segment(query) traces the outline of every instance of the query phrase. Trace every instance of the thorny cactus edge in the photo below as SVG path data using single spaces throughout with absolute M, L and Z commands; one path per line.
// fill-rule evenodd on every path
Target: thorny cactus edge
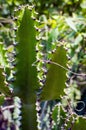
M 23 130 L 27 129 L 36 130 L 37 128 L 37 121 L 38 123 L 38 129 L 41 129 L 39 115 L 40 117 L 40 101 L 47 100 L 53 100 L 59 98 L 64 92 L 65 85 L 66 79 L 66 71 L 62 69 L 62 67 L 60 66 L 66 67 L 67 61 L 66 50 L 64 49 L 64 45 L 57 45 L 57 43 L 55 40 L 55 44 L 51 42 L 51 47 L 49 48 L 45 48 L 48 44 L 46 38 L 45 38 L 41 36 L 40 38 L 40 34 L 43 30 L 43 27 L 44 23 L 38 22 L 40 21 L 35 18 L 36 14 L 35 9 L 29 6 L 25 6 L 25 7 L 19 9 L 21 12 L 18 20 L 18 27 L 16 35 L 16 41 L 18 42 L 15 46 L 15 56 L 16 56 L 14 61 L 13 61 L 15 64 L 14 68 L 12 65 L 13 78 L 14 76 L 14 81 L 13 83 L 9 81 L 12 86 L 11 91 L 13 88 L 13 93 L 11 96 L 9 86 L 11 85 L 6 86 L 7 88 L 7 92 L 4 86 L 8 84 L 6 83 L 5 82 L 5 78 L 3 74 L 5 72 L 6 74 L 5 68 L 6 67 L 2 65 L 2 61 L 1 60 L 0 66 L 2 66 L 0 70 L 1 80 L 0 84 L 1 88 L 1 92 L 6 96 L 11 97 L 13 94 L 13 97 L 18 96 L 21 100 L 22 104 L 21 115 L 22 113 L 21 127 Z M 63 80 L 62 81 L 58 80 L 56 80 L 57 76 L 59 80 L 59 75 L 61 75 Z M 36 99 L 36 95 L 39 100 L 39 101 L 38 105 L 36 102 L 37 107 L 35 105 Z M 37 111 L 38 119 L 36 119 L 36 107 Z M 4 59 L 2 53 L 1 55 L 4 62 Z M 53 50 L 52 51 L 53 45 L 55 45 Z M 56 74 L 53 77 L 52 73 Z M 52 90 L 48 91 L 49 87 Z M 42 25 L 42 28 L 40 28 L 40 25 Z M 34 67 L 33 63 L 34 64 L 36 65 Z M 15 25 L 17 25 L 16 23 L 15 21 Z M 4 50 L 2 47 L 2 51 Z M 52 82 L 50 82 L 51 80 L 52 78 Z

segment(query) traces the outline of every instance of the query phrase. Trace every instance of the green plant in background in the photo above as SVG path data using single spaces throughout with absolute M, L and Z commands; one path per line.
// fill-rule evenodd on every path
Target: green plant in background
M 85 12 L 83 4 L 84 0 L 81 3 L 76 0 L 72 2 L 70 2 L 63 0 L 63 4 L 59 2 L 55 1 L 56 2 L 48 1 L 44 2 L 38 1 L 33 1 L 39 14 L 36 13 L 34 7 L 29 5 L 20 6 L 18 5 L 29 3 L 30 5 L 32 1 L 27 2 L 21 0 L 20 2 L 16 1 L 12 1 L 0 2 L 4 9 L 1 8 L 2 18 L 0 19 L 1 23 L 0 40 L 1 38 L 0 49 L 0 102 L 1 106 L 0 113 L 0 128 L 9 129 L 14 129 L 16 130 L 21 129 L 23 130 L 28 129 L 32 130 L 36 129 L 41 130 L 67 130 L 71 129 L 74 130 L 78 128 L 85 130 L 86 125 L 82 126 L 86 120 L 85 116 L 86 100 L 85 84 L 86 74 L 85 75 L 86 70 L 85 57 L 86 53 L 85 40 Z M 7 16 L 12 16 L 15 15 L 13 20 Z M 13 11 L 16 6 L 16 12 L 14 13 Z M 80 7 L 76 10 L 77 5 Z M 56 8 L 58 4 L 58 9 Z M 80 13 L 77 11 L 80 10 Z M 48 11 L 46 10 L 48 7 Z M 7 17 L 6 19 L 3 17 Z M 7 116 L 9 113 L 9 117 Z

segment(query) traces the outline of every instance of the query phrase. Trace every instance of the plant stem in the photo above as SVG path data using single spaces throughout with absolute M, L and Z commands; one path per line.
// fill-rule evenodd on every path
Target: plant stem
M 37 130 L 37 124 L 36 119 L 37 121 L 36 116 L 36 112 L 35 105 L 33 104 L 29 105 L 23 104 L 22 109 L 22 128 L 21 126 L 22 130 Z

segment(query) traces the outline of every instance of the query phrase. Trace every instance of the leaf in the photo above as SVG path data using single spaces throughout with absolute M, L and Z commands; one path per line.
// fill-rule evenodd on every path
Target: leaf
M 48 42 L 46 46 L 47 46 L 47 50 L 49 51 L 54 48 L 56 48 L 56 45 L 54 45 L 56 42 L 58 34 L 59 36 L 58 28 L 54 28 L 54 30 L 53 28 L 49 34 L 47 42 Z M 53 48 L 53 46 L 54 46 L 54 47 Z
M 17 69 L 17 72 L 15 76 L 16 79 L 14 83 L 14 94 L 20 97 L 23 101 L 23 102 L 31 104 L 29 103 L 31 103 L 35 102 L 36 94 L 35 95 L 36 91 L 36 90 L 38 86 L 37 81 L 37 73 L 36 68 L 31 65 L 36 61 L 35 55 L 36 56 L 35 48 L 36 42 L 36 37 L 35 39 L 36 34 L 36 31 L 34 27 L 34 22 L 35 22 L 31 17 L 31 11 L 26 7 L 24 11 L 23 17 L 22 18 L 20 22 L 20 25 L 18 29 L 17 39 L 19 43 L 18 44 L 16 47 L 18 53 L 17 56 L 17 63 L 15 68 Z
M 83 38 L 80 33 L 76 38 L 75 41 L 75 45 L 81 44 L 80 43 L 83 39 Z
M 3 43 L 0 42 L 0 65 L 4 67 L 5 68 L 9 66 L 8 63 L 6 55 L 6 50 Z
M 86 1 L 84 0 L 83 1 L 80 5 L 82 9 L 86 9 Z
M 49 43 L 54 42 L 56 42 L 58 34 L 59 34 L 58 29 L 59 28 L 54 28 L 49 34 L 48 41 Z
M 74 30 L 76 33 L 77 31 L 77 29 L 75 25 L 72 20 L 72 18 L 67 18 L 65 19 L 70 28 Z
M 4 71 L 6 74 L 7 75 L 6 78 L 9 78 L 11 74 L 11 71 L 8 57 L 8 51 L 6 47 L 5 49 L 4 43 L 0 42 L 0 64 L 4 69 Z
M 61 97 L 59 96 L 64 94 L 64 89 L 66 86 L 65 87 L 66 77 L 66 70 L 64 70 L 61 66 L 62 66 L 67 67 L 66 66 L 67 62 L 66 50 L 62 47 L 64 46 L 60 46 L 60 48 L 59 46 L 54 54 L 53 53 L 52 62 L 57 63 L 55 64 L 52 64 L 50 62 L 49 68 L 46 79 L 46 82 L 45 82 L 43 90 L 41 96 L 41 100 L 53 100 L 59 98 Z M 60 66 L 56 65 L 57 64 L 59 64 L 62 65 Z
M 0 92 L 4 94 L 6 95 L 4 96 L 8 96 L 11 95 L 11 92 L 9 88 L 7 83 L 6 82 L 4 71 L 4 70 L 1 66 L 0 68 Z

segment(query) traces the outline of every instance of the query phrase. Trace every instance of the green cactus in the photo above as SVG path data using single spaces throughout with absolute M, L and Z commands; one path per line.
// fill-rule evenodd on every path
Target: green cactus
M 78 128 L 84 130 L 85 126 L 83 123 L 84 122 L 85 124 L 86 120 L 85 121 L 84 118 L 77 116 L 73 111 L 74 108 L 70 108 L 75 104 L 72 104 L 71 106 L 70 97 L 68 98 L 69 91 L 68 87 L 66 90 L 66 84 L 65 84 L 68 78 L 66 75 L 67 71 L 68 71 L 67 66 L 68 60 L 67 55 L 67 51 L 65 48 L 65 43 L 61 44 L 62 43 L 57 41 L 57 37 L 59 34 L 58 29 L 55 24 L 55 28 L 51 29 L 48 26 L 45 21 L 39 22 L 36 17 L 37 13 L 36 14 L 35 9 L 29 6 L 21 6 L 17 12 L 18 17 L 16 21 L 12 22 L 14 26 L 18 26 L 16 31 L 15 32 L 16 38 L 13 39 L 18 43 L 15 45 L 13 45 L 13 53 L 11 49 L 11 51 L 13 60 L 11 64 L 7 55 L 7 53 L 10 52 L 6 50 L 3 43 L 0 43 L 0 103 L 2 106 L 7 97 L 8 98 L 14 99 L 14 106 L 13 104 L 14 110 L 13 117 L 17 125 L 17 119 L 18 121 L 18 127 L 16 127 L 16 129 L 29 130 L 41 130 L 42 128 L 42 119 L 41 114 L 44 115 L 41 112 L 41 106 L 45 104 L 45 101 L 49 102 L 49 101 L 54 99 L 55 103 L 52 111 L 51 106 L 54 105 L 48 106 L 49 110 L 46 108 L 44 109 L 48 111 L 44 114 L 50 116 L 50 123 L 52 124 L 48 124 L 50 130 L 51 129 L 57 130 L 68 129 L 72 129 L 74 130 Z M 61 103 L 61 98 L 65 93 L 64 100 L 64 104 L 66 104 L 67 105 L 62 106 L 63 104 L 59 105 L 58 101 Z M 22 118 L 20 121 L 18 118 L 18 113 L 19 115 L 21 110 L 21 114 Z M 76 73 L 75 73 L 70 70 L 70 77 L 71 75 L 72 74 L 78 74 Z M 80 124 L 80 121 L 84 125 L 84 129 Z M 19 127 L 20 122 L 21 122 L 21 126 Z M 75 119 L 79 118 L 77 121 Z M 71 93 L 71 89 L 70 87 L 70 91 Z M 79 94 L 73 93 L 77 95 Z M 19 107 L 22 106 L 22 108 Z M 64 110 L 67 109 L 67 111 Z M 21 99 L 21 104 L 20 102 Z
M 25 103 L 31 104 L 35 102 L 36 94 L 35 95 L 36 91 L 36 90 L 38 86 L 37 81 L 37 73 L 36 68 L 31 65 L 36 61 L 36 53 L 35 49 L 36 41 L 36 31 L 34 27 L 34 21 L 31 17 L 31 11 L 27 8 L 25 8 L 24 12 L 20 25 L 18 29 L 17 37 L 18 41 L 18 45 L 16 45 L 16 49 L 18 54 L 17 55 L 17 59 L 16 57 L 17 62 L 16 67 L 16 71 L 17 71 L 15 76 L 16 78 L 15 82 L 14 83 L 14 91 L 15 95 L 19 96 L 22 100 L 24 100 Z
M 43 90 L 41 95 L 41 99 L 44 100 L 52 100 L 60 98 L 60 96 L 64 94 L 64 88 L 66 87 L 65 83 L 67 79 L 66 76 L 66 70 L 64 70 L 61 66 L 67 67 L 66 66 L 67 62 L 67 58 L 66 53 L 67 55 L 66 51 L 63 46 L 58 46 L 56 50 L 56 53 L 55 51 L 53 55 L 52 53 L 52 59 L 49 64 L 49 70 L 48 70 L 46 79 Z
M 22 18 L 20 22 L 20 25 L 18 29 L 17 36 L 18 45 L 16 45 L 16 49 L 17 53 L 18 53 L 16 58 L 17 62 L 15 68 L 16 68 L 16 72 L 15 76 L 16 80 L 14 82 L 14 95 L 20 97 L 23 103 L 22 112 L 22 129 L 36 129 L 36 115 L 35 108 L 36 96 L 36 92 L 38 87 L 37 78 L 37 72 L 36 67 L 33 67 L 32 65 L 36 60 L 36 53 L 35 49 L 36 43 L 36 31 L 34 27 L 34 22 L 35 22 L 32 17 L 32 8 L 30 11 L 29 7 L 25 7 Z M 32 117 L 32 121 L 31 119 Z

